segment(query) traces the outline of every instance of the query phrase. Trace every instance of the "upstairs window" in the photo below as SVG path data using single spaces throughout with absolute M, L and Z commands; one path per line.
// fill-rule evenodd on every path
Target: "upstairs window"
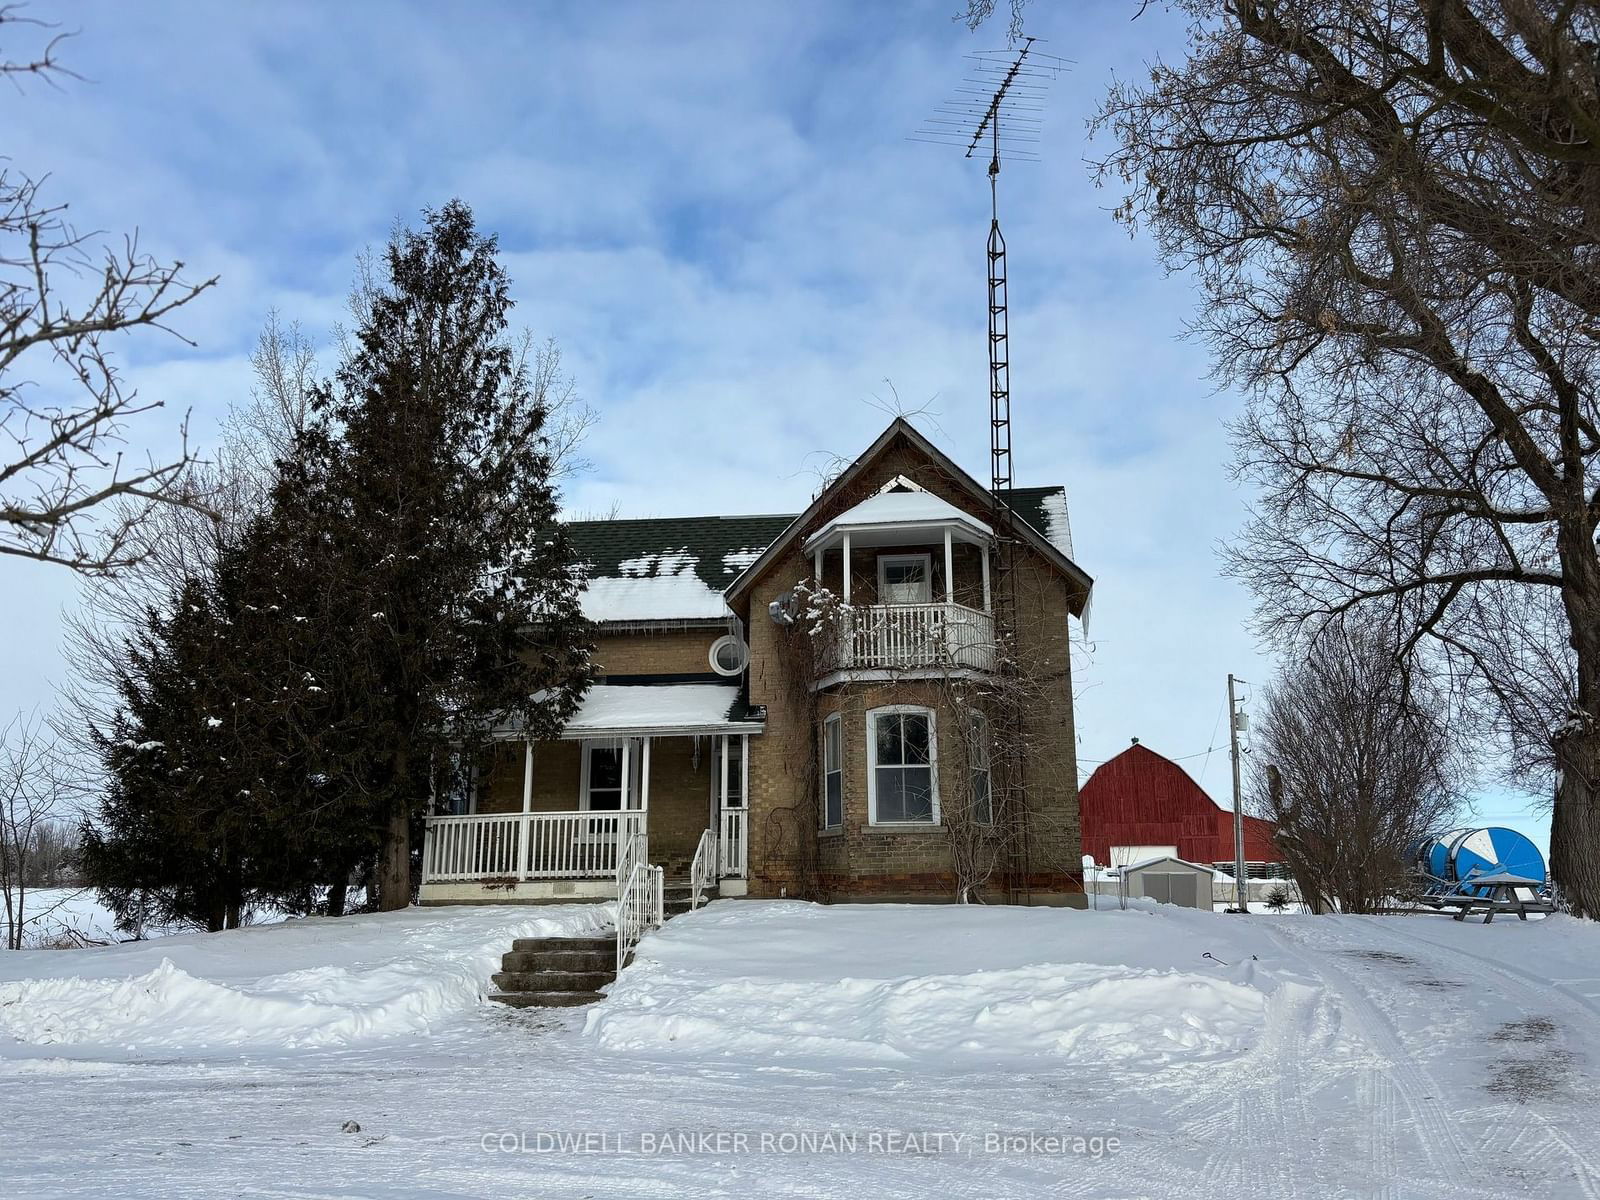
M 879 599 L 881 603 L 896 605 L 923 604 L 930 603 L 932 598 L 931 556 L 927 554 L 909 555 L 883 555 L 878 558 L 878 571 Z
M 843 826 L 842 781 L 842 720 L 837 713 L 825 719 L 822 729 L 823 802 L 822 807 L 822 823 L 824 829 L 837 829 Z
M 869 821 L 874 824 L 938 824 L 939 818 L 936 780 L 934 715 L 930 709 L 902 706 L 872 710 L 868 715 L 868 747 Z

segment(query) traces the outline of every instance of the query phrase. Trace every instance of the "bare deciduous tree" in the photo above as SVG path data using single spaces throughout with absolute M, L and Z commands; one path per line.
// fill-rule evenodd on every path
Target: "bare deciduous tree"
M 1316 911 L 1335 906 L 1342 912 L 1373 912 L 1404 887 L 1403 854 L 1409 842 L 1447 826 L 1458 805 L 1461 753 L 1449 730 L 1442 699 L 1396 669 L 1392 651 L 1370 634 L 1322 638 L 1265 693 L 1258 719 L 1252 757 L 1264 766 L 1254 781 L 1254 807 L 1276 825 L 1276 840 L 1306 902 Z
M 51 913 L 51 905 L 34 912 L 28 903 L 31 890 L 41 884 L 41 867 L 50 865 L 53 849 L 63 838 L 55 827 L 73 818 L 75 804 L 82 794 L 70 760 L 50 738 L 43 721 L 18 714 L 0 730 L 0 899 L 4 906 L 5 948 L 21 950 L 27 929 Z
M 126 387 L 109 350 L 113 336 L 144 327 L 172 332 L 167 318 L 217 281 L 186 282 L 182 263 L 162 264 L 141 250 L 134 234 L 115 249 L 68 223 L 65 205 L 51 203 L 41 193 L 40 182 L 0 159 L 0 446 L 0 553 L 60 564 L 95 575 L 137 560 L 144 523 L 165 504 L 202 508 L 206 497 L 195 488 L 186 430 L 179 450 L 169 457 L 130 461 L 124 454 L 127 421 L 163 405 Z M 64 71 L 56 59 L 57 35 L 36 55 L 0 60 L 0 78 L 51 77 Z M 42 24 L 24 16 L 17 5 L 0 5 L 0 40 Z
M 1237 430 L 1239 473 L 1260 488 L 1260 510 L 1232 557 L 1232 569 L 1257 591 L 1263 625 L 1286 644 L 1337 634 L 1341 623 L 1386 627 L 1404 656 L 1452 679 L 1463 714 L 1483 713 L 1510 744 L 1529 791 L 1555 786 L 1551 868 L 1574 912 L 1600 917 L 1600 412 L 1600 271 L 1600 8 L 1548 0 L 1503 5 L 1483 0 L 1183 0 L 1194 21 L 1186 60 L 1113 88 L 1097 122 L 1121 143 L 1100 171 L 1127 191 L 1119 216 L 1147 222 L 1169 267 L 1195 271 L 1205 299 L 1194 329 L 1212 344 L 1220 377 L 1250 394 Z

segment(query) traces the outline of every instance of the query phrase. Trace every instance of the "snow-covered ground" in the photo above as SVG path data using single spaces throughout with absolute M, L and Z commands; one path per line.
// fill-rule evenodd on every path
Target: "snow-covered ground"
M 0 953 L 0 1190 L 6 1197 L 582 1197 L 1274 1196 L 1559 1197 L 1600 1195 L 1592 1100 L 1600 1051 L 1600 928 L 1565 919 L 1461 925 L 1440 917 L 1229 917 L 1167 907 L 1091 912 L 722 901 L 651 936 L 604 1003 L 585 1010 L 506 1010 L 479 1000 L 495 960 L 514 935 L 592 930 L 604 907 L 454 909 L 311 921 L 83 951 Z

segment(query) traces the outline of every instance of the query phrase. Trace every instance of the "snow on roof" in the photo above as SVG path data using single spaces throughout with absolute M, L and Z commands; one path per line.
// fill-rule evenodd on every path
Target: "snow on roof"
M 618 622 L 721 620 L 730 615 L 721 593 L 792 520 L 792 515 L 770 514 L 750 516 L 589 520 L 571 522 L 567 527 L 577 555 L 589 571 L 581 601 L 584 613 L 592 620 Z
M 1050 489 L 1040 497 L 1040 509 L 1043 515 L 1044 527 L 1038 531 L 1069 559 L 1073 559 L 1073 544 L 1066 498 L 1064 489 Z
M 753 722 L 737 720 L 734 712 L 742 707 L 738 685 L 698 683 L 662 685 L 593 685 L 562 732 L 565 738 L 657 732 L 694 732 L 718 730 Z
M 620 621 L 721 619 L 729 613 L 721 592 L 711 587 L 696 572 L 697 559 L 683 550 L 640 557 L 620 562 L 617 575 L 589 579 L 581 597 L 583 613 L 594 621 Z
M 989 525 L 937 496 L 924 491 L 894 491 L 877 494 L 847 510 L 828 523 L 827 530 L 844 526 L 889 525 L 925 522 L 960 522 L 976 528 L 986 534 L 993 532 Z

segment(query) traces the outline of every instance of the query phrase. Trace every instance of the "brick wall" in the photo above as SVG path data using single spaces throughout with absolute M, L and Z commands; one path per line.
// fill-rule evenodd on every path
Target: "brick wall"
M 884 682 L 845 682 L 813 695 L 785 647 L 787 634 L 765 617 L 768 603 L 814 573 L 814 561 L 797 549 L 802 538 L 750 591 L 745 612 L 751 645 L 751 700 L 767 707 L 767 732 L 751 741 L 751 895 L 819 894 L 827 898 L 954 898 L 955 886 L 950 837 L 942 828 L 874 828 L 867 819 L 867 712 L 888 703 L 933 707 L 941 774 L 966 768 L 945 685 L 903 679 Z M 1077 893 L 1078 827 L 1067 582 L 1037 554 L 1024 550 L 1013 575 L 1017 596 L 1019 652 L 1043 701 L 1029 707 L 1022 730 L 1028 748 L 1022 786 L 1028 808 L 1029 881 L 1040 903 Z M 985 521 L 990 516 L 921 455 L 902 447 L 891 451 L 818 514 L 813 529 L 872 493 L 896 475 L 903 475 Z M 820 720 L 834 711 L 842 715 L 844 827 L 840 832 L 819 831 Z M 934 546 L 852 548 L 852 603 L 870 603 L 876 597 L 877 554 L 927 550 L 933 557 L 936 599 L 943 598 L 943 539 Z M 956 600 L 981 607 L 981 565 L 976 547 L 956 545 Z M 841 591 L 841 554 L 836 550 L 825 557 L 823 584 L 837 594 Z
M 709 650 L 714 641 L 728 631 L 721 628 L 699 628 L 618 634 L 601 634 L 597 640 L 596 663 L 602 675 L 706 674 L 712 671 L 709 660 Z

